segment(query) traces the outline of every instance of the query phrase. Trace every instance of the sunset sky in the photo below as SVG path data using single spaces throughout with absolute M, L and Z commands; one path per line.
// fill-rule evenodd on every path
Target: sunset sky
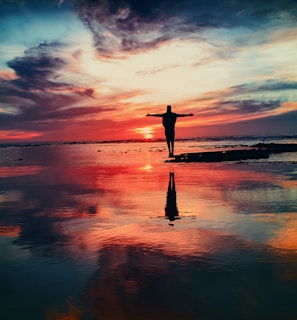
M 177 137 L 183 138 L 188 137 L 255 134 L 262 135 L 296 134 L 297 106 L 297 0 L 128 0 L 0 0 L 0 142 L 111 140 L 116 139 L 163 138 L 163 130 L 160 119 L 145 117 L 147 113 L 161 113 L 166 111 L 166 105 L 171 104 L 176 113 L 194 113 L 194 117 L 177 119 Z

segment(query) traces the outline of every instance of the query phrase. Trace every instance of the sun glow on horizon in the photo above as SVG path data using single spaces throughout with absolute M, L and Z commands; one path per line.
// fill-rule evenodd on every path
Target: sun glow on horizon
M 154 136 L 155 131 L 153 127 L 149 126 L 148 127 L 136 128 L 131 130 L 139 134 L 143 135 L 143 138 L 147 140 L 149 140 L 153 138 Z

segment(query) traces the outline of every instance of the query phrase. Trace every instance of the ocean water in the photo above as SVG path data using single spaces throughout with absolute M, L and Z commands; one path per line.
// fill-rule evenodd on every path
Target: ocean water
M 217 163 L 165 163 L 168 155 L 165 142 L 125 142 L 107 142 L 52 144 L 4 145 L 0 150 L 0 298 L 1 320 L 28 319 L 32 320 L 147 319 L 206 319 L 297 319 L 297 153 L 276 154 L 267 159 Z M 244 148 L 260 142 L 296 143 L 297 137 L 233 137 L 221 139 L 211 138 L 176 141 L 175 153 Z

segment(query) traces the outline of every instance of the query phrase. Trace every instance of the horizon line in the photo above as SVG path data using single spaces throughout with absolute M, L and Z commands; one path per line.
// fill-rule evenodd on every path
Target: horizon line
M 96 143 L 100 144 L 115 143 L 144 143 L 163 142 L 166 140 L 162 138 L 156 138 L 154 139 L 123 139 L 101 140 L 97 140 L 65 141 L 38 141 L 16 142 L 0 142 L 0 148 L 12 146 L 19 146 L 21 147 L 32 146 L 61 145 L 66 144 L 92 144 Z M 215 136 L 201 136 L 197 137 L 178 138 L 174 141 L 184 141 L 195 140 L 199 141 L 214 140 L 212 141 L 219 140 L 227 140 L 231 139 L 240 140 L 240 139 L 247 140 L 253 138 L 257 138 L 270 139 L 275 138 L 280 139 L 293 138 L 297 138 L 297 134 L 283 134 L 279 135 L 237 135 Z

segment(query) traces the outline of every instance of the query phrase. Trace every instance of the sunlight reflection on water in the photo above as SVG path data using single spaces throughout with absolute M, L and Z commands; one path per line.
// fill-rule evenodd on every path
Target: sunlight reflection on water
M 1 280 L 0 303 L 3 319 L 76 319 L 193 319 L 289 319 L 297 313 L 297 194 L 296 163 L 289 161 L 276 161 L 251 163 L 189 164 L 164 163 L 166 151 L 162 144 L 145 144 L 107 145 L 89 144 L 85 145 L 65 145 L 4 149 L 0 169 L 0 274 Z

